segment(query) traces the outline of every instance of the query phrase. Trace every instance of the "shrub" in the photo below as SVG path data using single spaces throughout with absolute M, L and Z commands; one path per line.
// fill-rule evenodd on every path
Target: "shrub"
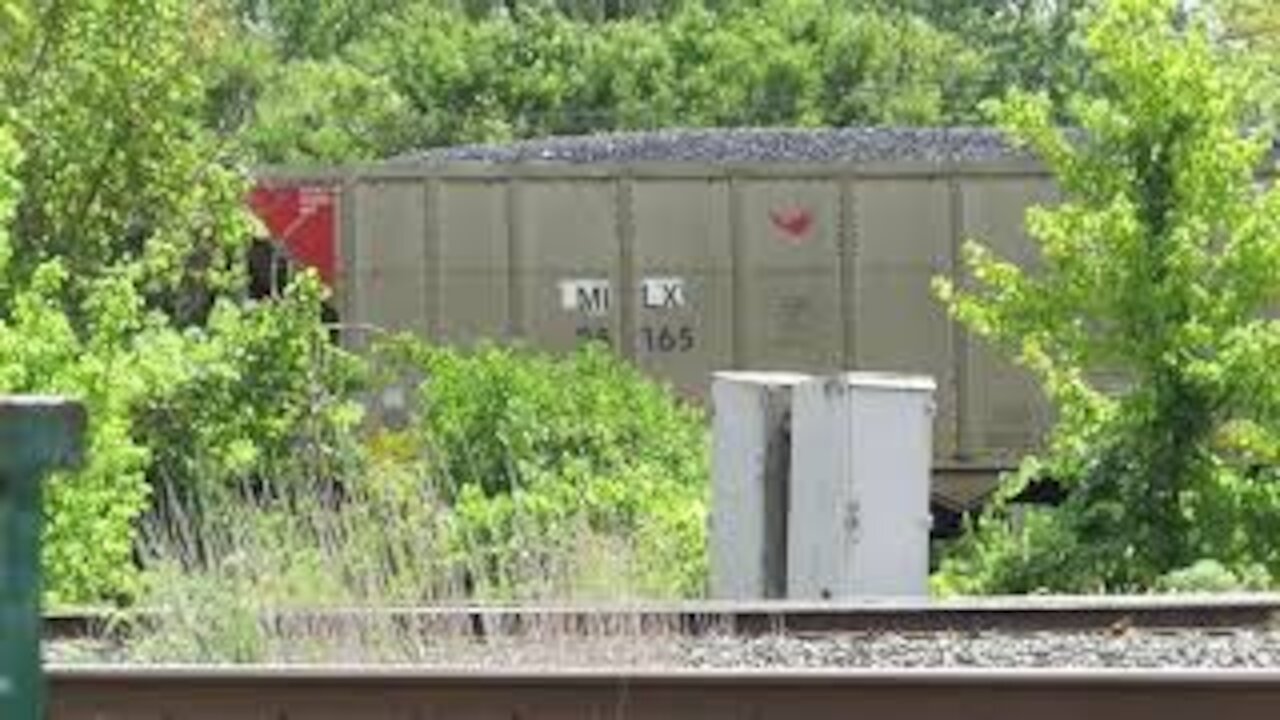
M 488 345 L 474 350 L 435 348 L 402 337 L 373 353 L 374 382 L 423 376 L 409 421 L 394 429 L 367 418 L 361 444 L 340 446 L 333 479 L 308 472 L 308 464 L 275 460 L 270 474 L 242 476 L 223 463 L 220 483 L 196 482 L 190 494 L 165 494 L 166 511 L 148 517 L 143 548 L 142 605 L 161 611 L 159 622 L 134 636 L 128 654 L 142 660 L 239 661 L 358 656 L 403 659 L 419 656 L 422 638 L 376 621 L 356 629 L 294 627 L 269 620 L 272 612 L 284 609 L 418 605 L 458 599 L 568 600 L 698 596 L 705 583 L 707 440 L 703 415 L 617 359 L 594 347 L 565 358 Z M 262 461 L 283 451 L 280 446 L 267 446 Z
M 939 585 L 980 591 L 1083 590 L 1143 590 L 1201 558 L 1215 558 L 1233 574 L 1251 573 L 1255 565 L 1280 572 L 1275 534 L 1280 525 L 1280 492 L 1276 484 L 1280 451 L 1280 388 L 1273 367 L 1280 340 L 1280 323 L 1266 316 L 1280 290 L 1280 190 L 1259 186 L 1256 175 L 1273 143 L 1265 131 L 1245 131 L 1257 106 L 1249 77 L 1220 55 L 1204 23 L 1185 19 L 1172 0 L 1112 0 L 1092 14 L 1085 41 L 1091 63 L 1090 77 L 1070 106 L 1080 130 L 1070 135 L 1057 127 L 1047 98 L 1016 94 L 998 107 L 1000 116 L 1017 141 L 1031 146 L 1053 170 L 1065 197 L 1059 207 L 1030 210 L 1027 225 L 1042 259 L 1034 272 L 1000 259 L 975 242 L 964 253 L 974 283 L 962 289 L 940 280 L 941 294 L 968 329 L 1000 345 L 1037 375 L 1059 414 L 1043 458 L 1030 458 L 943 569 Z M 1059 509 L 1029 511 L 1020 521 L 1007 502 L 1035 475 L 1049 475 L 1066 485 L 1069 497 Z
M 408 352 L 427 379 L 420 385 L 421 412 L 411 431 L 427 455 L 443 501 L 452 506 L 451 550 L 471 563 L 478 592 L 519 593 L 519 583 L 501 568 L 549 562 L 548 555 L 572 551 L 573 528 L 631 546 L 637 565 L 631 569 L 636 590 L 666 594 L 699 595 L 706 570 L 704 529 L 708 470 L 706 424 L 702 414 L 606 351 L 592 346 L 564 359 L 522 350 L 485 346 L 472 350 L 419 347 Z
M 1220 592 L 1246 590 L 1263 590 L 1271 585 L 1271 577 L 1267 570 L 1259 565 L 1243 568 L 1239 574 L 1227 568 L 1219 560 L 1203 559 L 1188 567 L 1173 571 L 1161 577 L 1156 584 L 1157 589 L 1168 592 Z

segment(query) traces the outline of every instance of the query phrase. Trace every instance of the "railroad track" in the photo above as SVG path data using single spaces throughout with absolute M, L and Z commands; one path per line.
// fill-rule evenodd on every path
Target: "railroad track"
M 945 717 L 990 720 L 1169 720 L 1219 718 L 1234 720 L 1272 719 L 1280 715 L 1280 671 L 1181 671 L 981 670 L 718 672 L 690 671 L 433 672 L 382 668 L 337 668 L 55 667 L 49 671 L 49 720 L 241 720 L 413 720 L 433 718 L 456 720 L 553 720 L 604 719 L 649 720 L 887 718 L 902 720 L 938 720 Z
M 1280 717 L 1280 595 L 1196 597 L 1005 598 L 944 602 L 872 602 L 852 604 L 716 603 L 627 606 L 482 606 L 291 612 L 265 618 L 285 637 L 337 639 L 342 665 L 176 666 L 53 664 L 49 669 L 50 720 L 286 720 L 425 719 L 722 718 L 964 718 L 1036 720 L 1126 720 L 1219 717 L 1230 720 Z M 343 643 L 390 621 L 409 638 L 423 638 L 439 652 L 384 664 L 359 664 Z M 93 614 L 51 616 L 45 626 L 52 641 L 126 632 L 158 617 L 139 613 L 121 622 Z M 616 655 L 611 640 L 628 650 Z
M 654 630 L 692 636 L 715 633 L 748 636 L 775 633 L 793 634 L 859 632 L 1092 631 L 1111 628 L 1280 628 L 1280 594 L 1250 594 L 1234 596 L 1058 596 L 972 599 L 936 602 L 918 601 L 884 601 L 849 603 L 758 603 L 710 602 L 622 605 L 476 605 L 409 608 L 301 610 L 282 612 L 264 617 L 264 621 L 297 631 L 354 628 L 374 623 L 423 632 L 445 632 L 478 638 L 548 632 L 596 635 Z M 43 627 L 47 641 L 120 635 L 132 627 L 158 621 L 158 612 L 137 611 L 118 613 L 56 613 L 45 616 Z

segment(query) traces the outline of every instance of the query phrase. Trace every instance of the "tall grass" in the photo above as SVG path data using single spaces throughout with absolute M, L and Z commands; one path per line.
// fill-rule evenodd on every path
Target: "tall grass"
M 297 470 L 225 485 L 156 488 L 157 504 L 144 526 L 139 554 L 145 577 L 138 604 L 151 612 L 149 621 L 132 632 L 125 653 L 130 660 L 160 662 L 430 662 L 467 657 L 472 628 L 440 626 L 440 618 L 410 622 L 371 610 L 483 602 L 558 603 L 672 598 L 690 594 L 687 573 L 671 559 L 689 555 L 689 543 L 699 543 L 703 511 L 698 487 L 674 494 L 660 467 L 621 465 L 617 472 L 534 474 L 536 481 L 485 494 L 473 478 L 459 477 L 437 458 L 444 452 L 419 428 L 375 428 L 320 474 L 307 462 L 272 464 Z M 546 626 L 539 641 L 529 646 L 530 628 L 524 628 L 521 648 L 539 647 L 544 656 L 557 646 L 582 659 L 582 648 L 569 648 L 577 635 Z M 655 628 L 599 628 L 634 656 L 639 633 L 651 638 Z M 592 653 L 612 653 L 597 637 Z M 584 493 L 603 493 L 604 500 L 583 501 Z M 510 458 L 511 463 L 529 463 L 529 458 Z

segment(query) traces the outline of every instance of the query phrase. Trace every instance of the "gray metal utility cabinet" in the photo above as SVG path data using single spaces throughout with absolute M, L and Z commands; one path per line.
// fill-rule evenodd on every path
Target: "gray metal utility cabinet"
M 713 485 L 710 536 L 712 597 L 719 599 L 844 599 L 874 596 L 924 596 L 927 592 L 930 478 L 934 381 L 929 377 L 858 373 L 821 377 L 789 372 L 723 372 L 714 374 Z
M 719 599 L 748 600 L 786 598 L 786 522 L 790 468 L 790 442 L 791 388 L 809 379 L 808 375 L 780 372 L 719 372 L 714 375 L 712 390 L 714 409 L 713 436 L 713 500 L 709 538 L 711 554 L 711 596 Z
M 930 520 L 929 491 L 935 382 L 929 377 L 872 373 L 847 373 L 799 383 L 793 390 L 790 486 L 787 541 L 788 597 L 795 599 L 844 599 L 872 596 L 922 597 L 927 595 Z

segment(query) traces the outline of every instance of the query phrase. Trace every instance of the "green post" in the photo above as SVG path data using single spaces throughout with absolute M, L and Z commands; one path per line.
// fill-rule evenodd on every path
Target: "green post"
M 40 479 L 50 469 L 72 466 L 80 461 L 86 418 L 82 405 L 58 398 L 27 396 L 0 397 L 0 717 L 4 720 L 40 720 L 43 716 L 43 690 L 41 681 L 39 648 L 40 634 L 39 539 L 41 522 Z

